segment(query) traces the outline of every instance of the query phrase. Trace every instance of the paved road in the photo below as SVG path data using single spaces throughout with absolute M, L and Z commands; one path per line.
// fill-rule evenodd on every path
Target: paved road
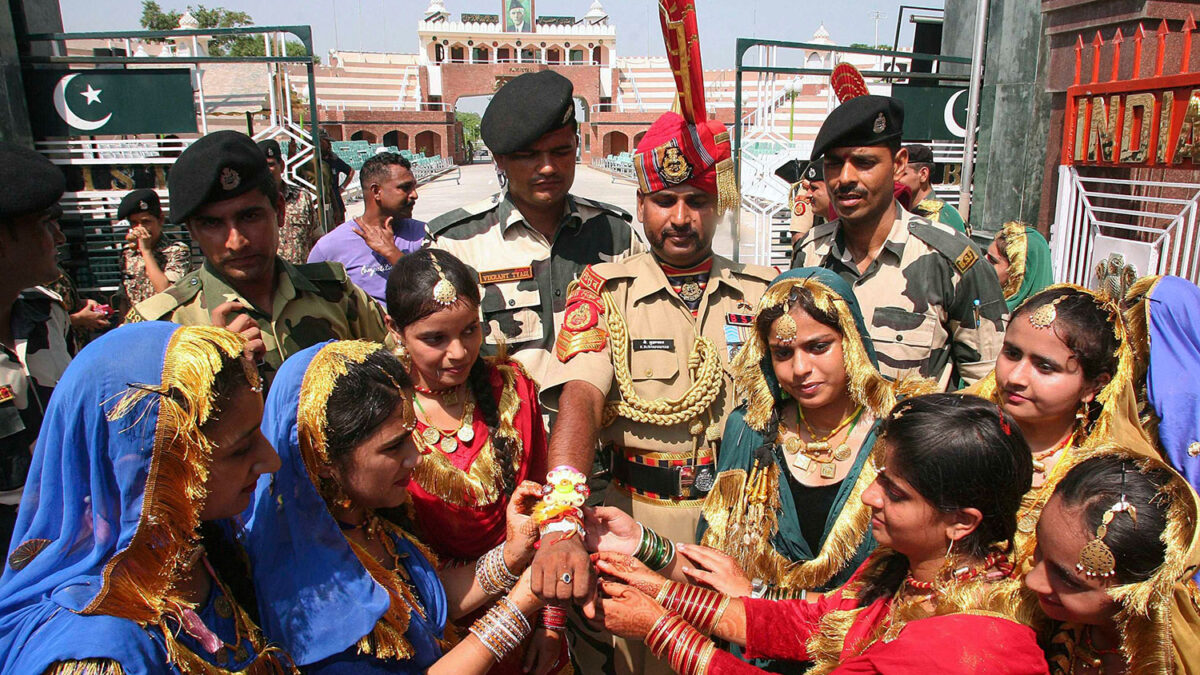
M 460 183 L 444 178 L 422 186 L 418 189 L 418 200 L 414 210 L 414 218 L 427 221 L 454 208 L 486 198 L 499 190 L 494 166 L 489 163 L 469 165 L 461 168 Z M 636 221 L 636 186 L 628 181 L 620 180 L 614 182 L 610 175 L 585 165 L 577 165 L 575 181 L 572 188 L 574 194 L 612 204 L 624 209 L 634 215 L 634 226 L 641 233 L 641 226 Z M 729 257 L 732 251 L 732 243 L 728 223 L 724 221 L 719 227 L 714 242 L 714 248 L 719 254 Z M 361 216 L 363 206 L 360 200 L 347 205 L 348 217 Z M 743 226 L 743 240 L 749 235 Z

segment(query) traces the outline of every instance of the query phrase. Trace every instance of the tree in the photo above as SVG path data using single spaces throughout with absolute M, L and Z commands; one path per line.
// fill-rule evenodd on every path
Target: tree
M 187 10 L 197 21 L 199 28 L 204 29 L 241 27 L 254 25 L 252 17 L 246 12 L 229 10 L 222 7 L 208 8 L 203 5 L 189 6 Z M 213 56 L 261 56 L 266 55 L 262 37 L 253 35 L 214 37 L 209 44 L 209 54 Z M 164 11 L 155 0 L 143 0 L 141 26 L 148 30 L 175 30 L 183 13 L 177 11 Z M 301 42 L 294 40 L 286 40 L 288 56 L 300 55 L 308 53 Z
M 464 139 L 471 141 L 477 141 L 480 137 L 480 131 L 481 117 L 478 113 L 466 112 L 455 112 L 456 120 L 462 124 Z

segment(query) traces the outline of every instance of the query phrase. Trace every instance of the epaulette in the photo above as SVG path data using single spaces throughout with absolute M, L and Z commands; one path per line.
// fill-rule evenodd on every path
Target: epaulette
M 489 197 L 452 210 L 436 217 L 427 223 L 427 230 L 430 236 L 435 238 L 459 223 L 478 216 L 497 207 L 501 201 L 501 192 Z
M 936 199 L 926 199 L 917 204 L 917 208 L 934 212 L 940 211 L 945 205 L 944 201 Z
M 979 249 L 968 237 L 947 225 L 932 222 L 924 218 L 916 217 L 909 220 L 908 227 L 910 232 L 948 260 L 960 274 L 965 274 L 981 258 Z
M 773 281 L 780 273 L 775 267 L 747 264 L 732 270 L 734 274 L 745 276 L 769 282 Z
M 147 321 L 162 320 L 178 308 L 191 301 L 202 289 L 202 284 L 199 277 L 199 269 L 182 277 L 173 285 L 165 290 L 150 297 L 135 305 L 129 312 L 130 316 L 136 315 Z
M 347 274 L 343 265 L 339 263 L 329 262 L 315 262 L 295 265 L 298 272 L 307 279 L 314 282 L 321 282 L 330 281 L 338 283 L 343 283 L 348 279 Z
M 577 204 L 594 208 L 611 215 L 617 216 L 627 222 L 632 222 L 632 214 L 617 206 L 595 200 L 571 195 L 572 199 L 574 199 Z
M 803 239 L 797 242 L 795 250 L 800 250 L 809 243 L 818 241 L 827 237 L 832 237 L 836 232 L 839 220 L 831 220 L 820 224 L 810 229 Z

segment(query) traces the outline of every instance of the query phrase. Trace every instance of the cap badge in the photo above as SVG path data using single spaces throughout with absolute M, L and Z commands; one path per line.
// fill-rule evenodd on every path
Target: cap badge
M 883 113 L 880 111 L 875 120 L 872 129 L 874 133 L 881 133 L 886 130 L 887 124 L 886 119 Z
M 139 201 L 138 206 L 139 210 L 147 210 L 150 208 L 149 207 L 146 201 Z
M 222 169 L 219 179 L 221 186 L 224 190 L 229 191 L 238 187 L 241 181 L 240 176 L 237 171 L 229 167 Z
M 655 162 L 657 166 L 658 173 L 666 184 L 675 185 L 685 182 L 692 177 L 693 167 L 686 156 L 679 147 L 677 141 L 673 140 L 655 149 Z

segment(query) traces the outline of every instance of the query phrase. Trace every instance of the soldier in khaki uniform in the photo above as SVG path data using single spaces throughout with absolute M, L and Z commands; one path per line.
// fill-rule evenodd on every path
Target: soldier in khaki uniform
M 943 388 L 957 388 L 961 381 L 970 384 L 986 375 L 993 367 L 1001 347 L 1007 310 L 999 283 L 991 266 L 982 262 L 979 250 L 965 235 L 944 224 L 933 222 L 904 210 L 893 197 L 893 176 L 904 171 L 908 152 L 899 146 L 904 111 L 896 100 L 880 96 L 863 96 L 849 100 L 831 113 L 817 136 L 812 156 L 824 155 L 824 172 L 831 199 L 839 218 L 814 228 L 795 248 L 792 267 L 819 266 L 834 270 L 855 287 L 883 375 L 896 379 L 909 374 L 937 380 Z
M 7 551 L 46 406 L 70 360 L 67 341 L 70 320 L 59 295 L 40 286 L 52 283 L 60 276 L 56 261 L 56 248 L 65 241 L 56 220 L 61 211 L 56 204 L 66 188 L 64 176 L 48 159 L 30 149 L 0 141 L 0 182 L 7 188 L 0 196 L 0 543 Z
M 387 336 L 379 306 L 349 280 L 340 264 L 323 263 L 292 265 L 276 255 L 278 231 L 285 213 L 274 177 L 269 172 L 264 155 L 249 137 L 234 131 L 219 131 L 199 139 L 180 156 L 169 175 L 172 221 L 186 223 L 191 237 L 198 242 L 206 260 L 202 268 L 183 277 L 173 287 L 138 304 L 130 312 L 128 321 L 165 320 L 187 325 L 218 325 L 243 334 L 261 356 L 264 381 L 268 384 L 287 355 L 329 339 L 365 339 L 383 342 Z
M 633 158 L 638 180 L 638 215 L 652 250 L 617 263 L 591 265 L 572 288 L 556 346 L 556 356 L 568 366 L 544 384 L 544 401 L 559 411 L 549 444 L 549 466 L 569 465 L 585 471 L 591 468 L 598 441 L 611 453 L 612 479 L 605 502 L 628 512 L 647 527 L 674 541 L 694 542 L 702 503 L 715 478 L 715 458 L 725 418 L 736 405 L 728 364 L 752 328 L 754 306 L 777 272 L 770 268 L 741 265 L 713 254 L 711 246 L 717 223 L 727 209 L 738 208 L 739 200 L 734 183 L 728 130 L 705 114 L 702 86 L 681 97 L 682 114 L 664 113 L 647 131 Z M 549 599 L 587 598 L 591 569 L 582 543 L 576 538 L 551 543 L 544 539 L 534 562 L 532 589 Z M 672 672 L 641 644 L 616 639 L 616 673 Z M 684 42 L 691 70 L 679 64 L 679 50 L 668 48 L 678 76 L 685 81 L 701 71 L 695 35 Z
M 913 212 L 930 220 L 948 225 L 960 232 L 970 235 L 970 230 L 957 209 L 952 205 L 937 198 L 932 186 L 932 176 L 936 167 L 931 147 L 921 144 L 913 144 L 905 147 L 908 152 L 908 162 L 904 171 L 898 175 L 897 182 L 909 188 L 912 194 L 911 201 Z
M 432 247 L 451 253 L 477 270 L 483 291 L 484 354 L 493 354 L 501 341 L 539 384 L 548 380 L 558 363 L 551 353 L 567 300 L 567 287 L 589 264 L 617 260 L 646 249 L 629 224 L 631 216 L 620 208 L 569 194 L 574 177 L 577 142 L 573 87 L 569 79 L 549 70 L 516 77 L 495 94 L 481 122 L 481 136 L 494 155 L 507 187 L 504 191 L 485 200 L 450 211 L 432 220 L 427 227 Z

